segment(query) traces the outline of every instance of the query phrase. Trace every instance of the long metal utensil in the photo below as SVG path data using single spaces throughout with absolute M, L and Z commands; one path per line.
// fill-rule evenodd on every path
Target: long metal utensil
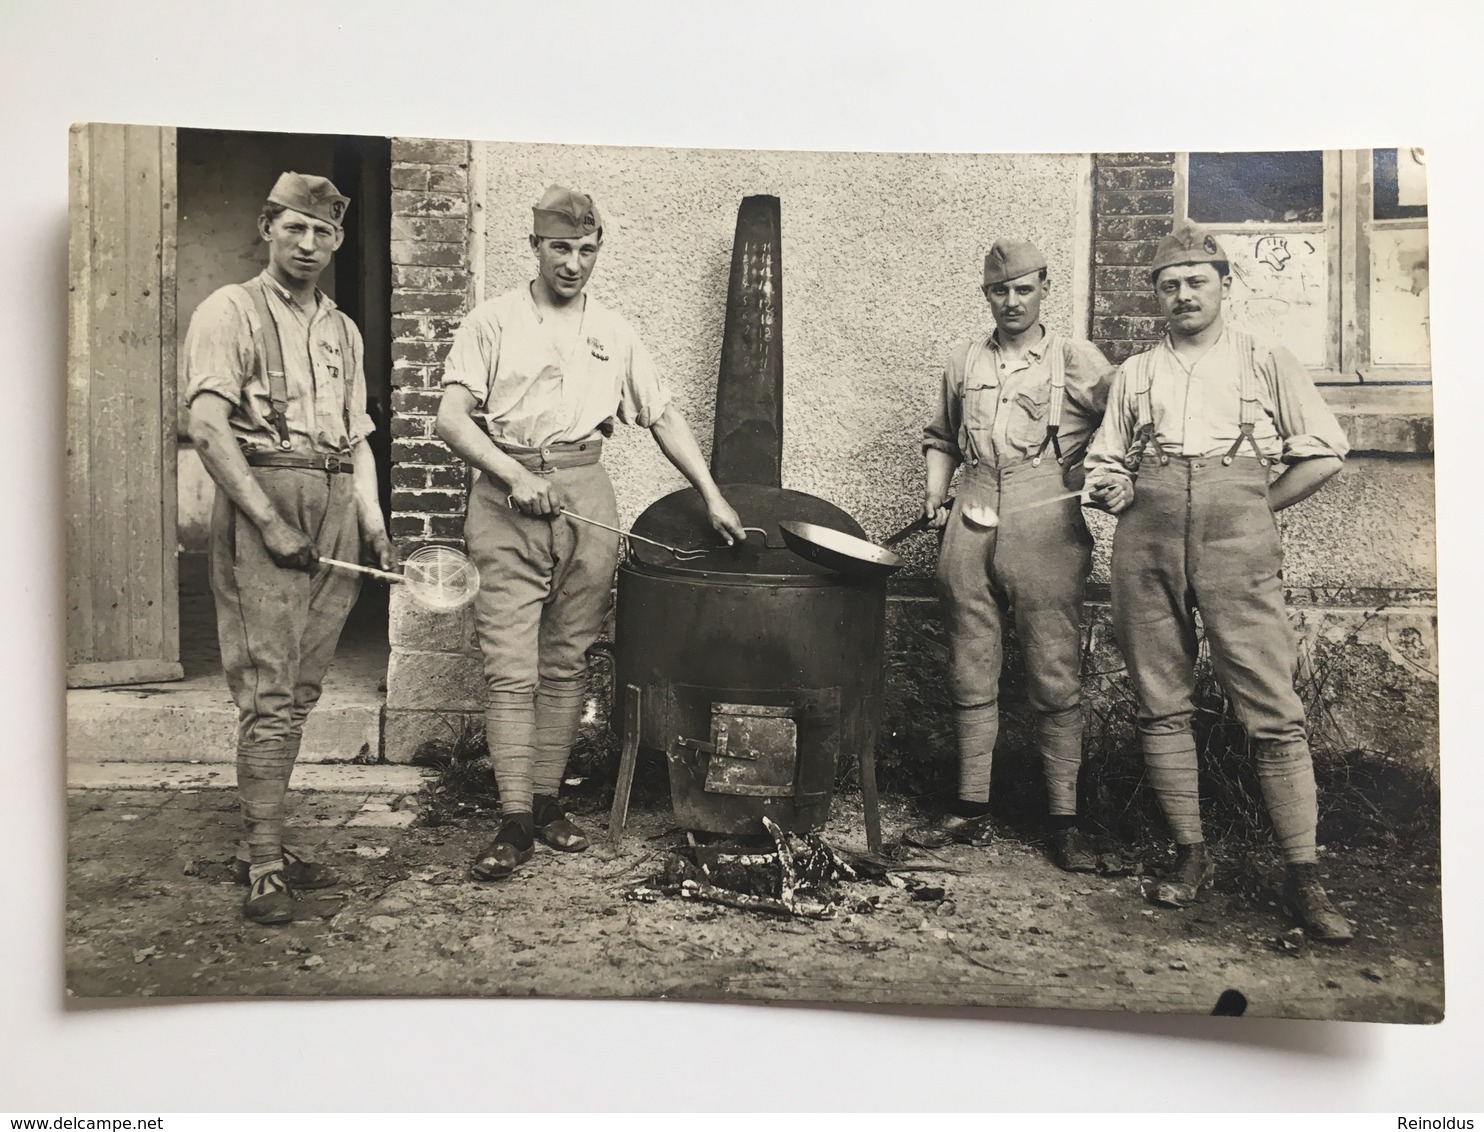
M 407 580 L 403 575 L 341 560 L 324 557 L 319 557 L 318 562 L 334 567 L 348 570 L 379 578 L 393 583 L 403 583 Z
M 558 513 L 569 518 L 592 525 L 616 534 L 624 538 L 640 541 L 667 551 L 681 561 L 688 561 L 708 555 L 711 551 L 707 549 L 685 549 L 676 547 L 642 536 L 637 535 L 591 519 L 564 508 Z

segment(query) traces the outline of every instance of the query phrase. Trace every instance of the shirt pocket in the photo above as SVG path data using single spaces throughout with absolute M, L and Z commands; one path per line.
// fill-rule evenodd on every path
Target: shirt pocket
M 1045 438 L 1049 415 L 1050 390 L 1049 386 L 1020 392 L 1011 400 L 1007 408 L 1010 415 L 1006 423 L 1006 437 L 1010 443 L 1021 449 L 1032 450 L 1039 448 Z

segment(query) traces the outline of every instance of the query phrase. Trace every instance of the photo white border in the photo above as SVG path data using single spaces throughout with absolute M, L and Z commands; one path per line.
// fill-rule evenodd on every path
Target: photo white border
M 0 326 L 7 442 L 0 446 L 7 556 L 0 686 L 9 741 L 0 757 L 0 1112 L 722 1108 L 1249 1109 L 1433 1112 L 1479 1109 L 1480 984 L 1484 770 L 1477 723 L 1469 718 L 1481 636 L 1478 521 L 1463 488 L 1484 415 L 1475 347 L 1480 263 L 1477 26 L 1466 3 L 1113 4 L 765 3 L 713 7 L 673 0 L 616 4 L 260 1 L 235 5 L 144 1 L 10 5 L 0 55 L 6 145 Z M 1447 1021 L 1423 1027 L 1022 1011 L 915 1011 L 660 1003 L 539 1001 L 270 1001 L 68 1007 L 62 997 L 64 839 L 62 637 L 67 125 L 83 120 L 247 129 L 606 144 L 935 151 L 1102 151 L 1426 145 L 1429 164 L 1439 501 Z M 732 1054 L 809 1050 L 807 1074 L 737 1074 Z M 249 1050 L 265 1060 L 263 1076 L 238 1068 Z

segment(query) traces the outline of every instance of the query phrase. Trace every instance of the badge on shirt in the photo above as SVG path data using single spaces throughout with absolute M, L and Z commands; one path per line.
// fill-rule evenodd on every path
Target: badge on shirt
M 602 343 L 594 337 L 589 336 L 587 340 L 592 355 L 595 359 L 605 362 L 609 360 L 606 350 Z

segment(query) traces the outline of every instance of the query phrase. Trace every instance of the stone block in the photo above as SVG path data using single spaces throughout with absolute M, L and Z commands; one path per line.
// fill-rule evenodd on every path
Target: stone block
M 483 710 L 486 699 L 486 686 L 479 656 L 466 653 L 410 651 L 394 648 L 390 658 L 388 673 L 387 708 L 392 709 L 407 709 L 470 712 Z
M 483 725 L 483 712 L 421 711 L 390 709 L 386 712 L 383 733 L 383 758 L 390 764 L 409 764 L 423 744 L 431 741 L 451 748 L 462 735 L 476 734 Z
M 473 656 L 478 652 L 474 629 L 472 605 L 458 611 L 446 612 L 433 611 L 421 605 L 399 587 L 391 593 L 389 613 L 389 641 L 394 651 L 415 652 L 439 652 L 458 653 Z
M 391 222 L 391 239 L 394 245 L 400 241 L 410 241 L 436 243 L 455 243 L 462 246 L 467 234 L 467 222 L 463 218 L 417 217 L 393 215 Z M 394 263 L 403 262 L 393 258 Z

